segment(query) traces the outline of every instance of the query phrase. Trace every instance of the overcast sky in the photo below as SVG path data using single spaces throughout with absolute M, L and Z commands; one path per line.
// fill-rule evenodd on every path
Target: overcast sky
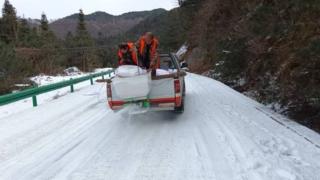
M 23 16 L 27 18 L 40 18 L 42 12 L 46 13 L 49 19 L 56 19 L 64 17 L 74 13 L 78 12 L 80 8 L 87 14 L 97 11 L 104 11 L 114 15 L 118 15 L 123 13 L 132 11 L 151 10 L 157 8 L 164 8 L 168 10 L 173 8 L 177 6 L 177 0 L 10 0 L 16 9 L 19 16 Z M 2 6 L 5 0 L 0 0 Z

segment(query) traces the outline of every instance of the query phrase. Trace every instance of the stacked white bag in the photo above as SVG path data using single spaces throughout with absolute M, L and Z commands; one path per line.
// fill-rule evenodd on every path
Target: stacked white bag
M 131 65 L 122 65 L 117 68 L 115 72 L 116 76 L 123 77 L 131 77 L 140 75 L 147 74 L 147 71 L 137 66 Z
M 116 76 L 123 77 L 132 77 L 145 74 L 148 72 L 146 70 L 141 68 L 137 66 L 131 65 L 122 65 L 117 68 L 115 72 Z M 170 74 L 169 71 L 168 71 L 161 69 L 157 69 L 156 73 L 158 77 L 159 76 L 162 75 L 166 75 Z
M 115 72 L 115 77 L 113 80 L 113 87 L 114 85 L 116 95 L 122 99 L 127 100 L 137 100 L 147 98 L 151 88 L 151 77 L 150 73 L 147 73 L 147 71 L 137 66 L 129 65 L 123 65 L 118 68 Z

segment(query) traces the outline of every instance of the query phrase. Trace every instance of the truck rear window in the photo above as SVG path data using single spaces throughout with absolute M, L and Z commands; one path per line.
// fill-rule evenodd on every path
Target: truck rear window
M 174 66 L 176 65 L 172 62 L 172 58 L 169 56 L 163 56 L 161 57 L 160 58 L 160 69 L 161 69 L 169 71 L 169 70 L 173 70 L 178 69 Z

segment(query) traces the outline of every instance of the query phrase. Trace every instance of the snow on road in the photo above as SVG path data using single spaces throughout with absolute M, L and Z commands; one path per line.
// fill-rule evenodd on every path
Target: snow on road
M 236 92 L 224 85 L 211 79 L 196 75 L 189 74 L 186 79 L 187 86 L 186 111 L 183 115 L 176 115 L 170 112 L 155 112 L 128 117 L 112 112 L 107 106 L 105 100 L 105 89 L 98 84 L 84 88 L 73 94 L 69 94 L 35 108 L 29 108 L 18 114 L 13 114 L 0 119 L 0 180 L 41 180 L 45 179 L 70 180 L 177 180 L 303 180 L 320 180 L 320 136 L 312 131 L 272 113 L 264 106 Z

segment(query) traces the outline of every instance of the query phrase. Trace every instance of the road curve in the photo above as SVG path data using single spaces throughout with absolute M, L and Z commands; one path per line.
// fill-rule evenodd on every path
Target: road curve
M 187 89 L 185 114 L 177 115 L 170 112 L 151 112 L 144 114 L 130 116 L 123 113 L 114 113 L 106 105 L 104 94 L 105 90 L 98 84 L 86 88 L 35 108 L 0 119 L 0 180 L 45 180 L 49 179 L 66 180 L 211 180 L 320 180 L 320 140 L 319 135 L 290 121 L 285 121 L 262 105 L 238 93 L 217 81 L 197 75 L 189 74 L 186 79 Z

